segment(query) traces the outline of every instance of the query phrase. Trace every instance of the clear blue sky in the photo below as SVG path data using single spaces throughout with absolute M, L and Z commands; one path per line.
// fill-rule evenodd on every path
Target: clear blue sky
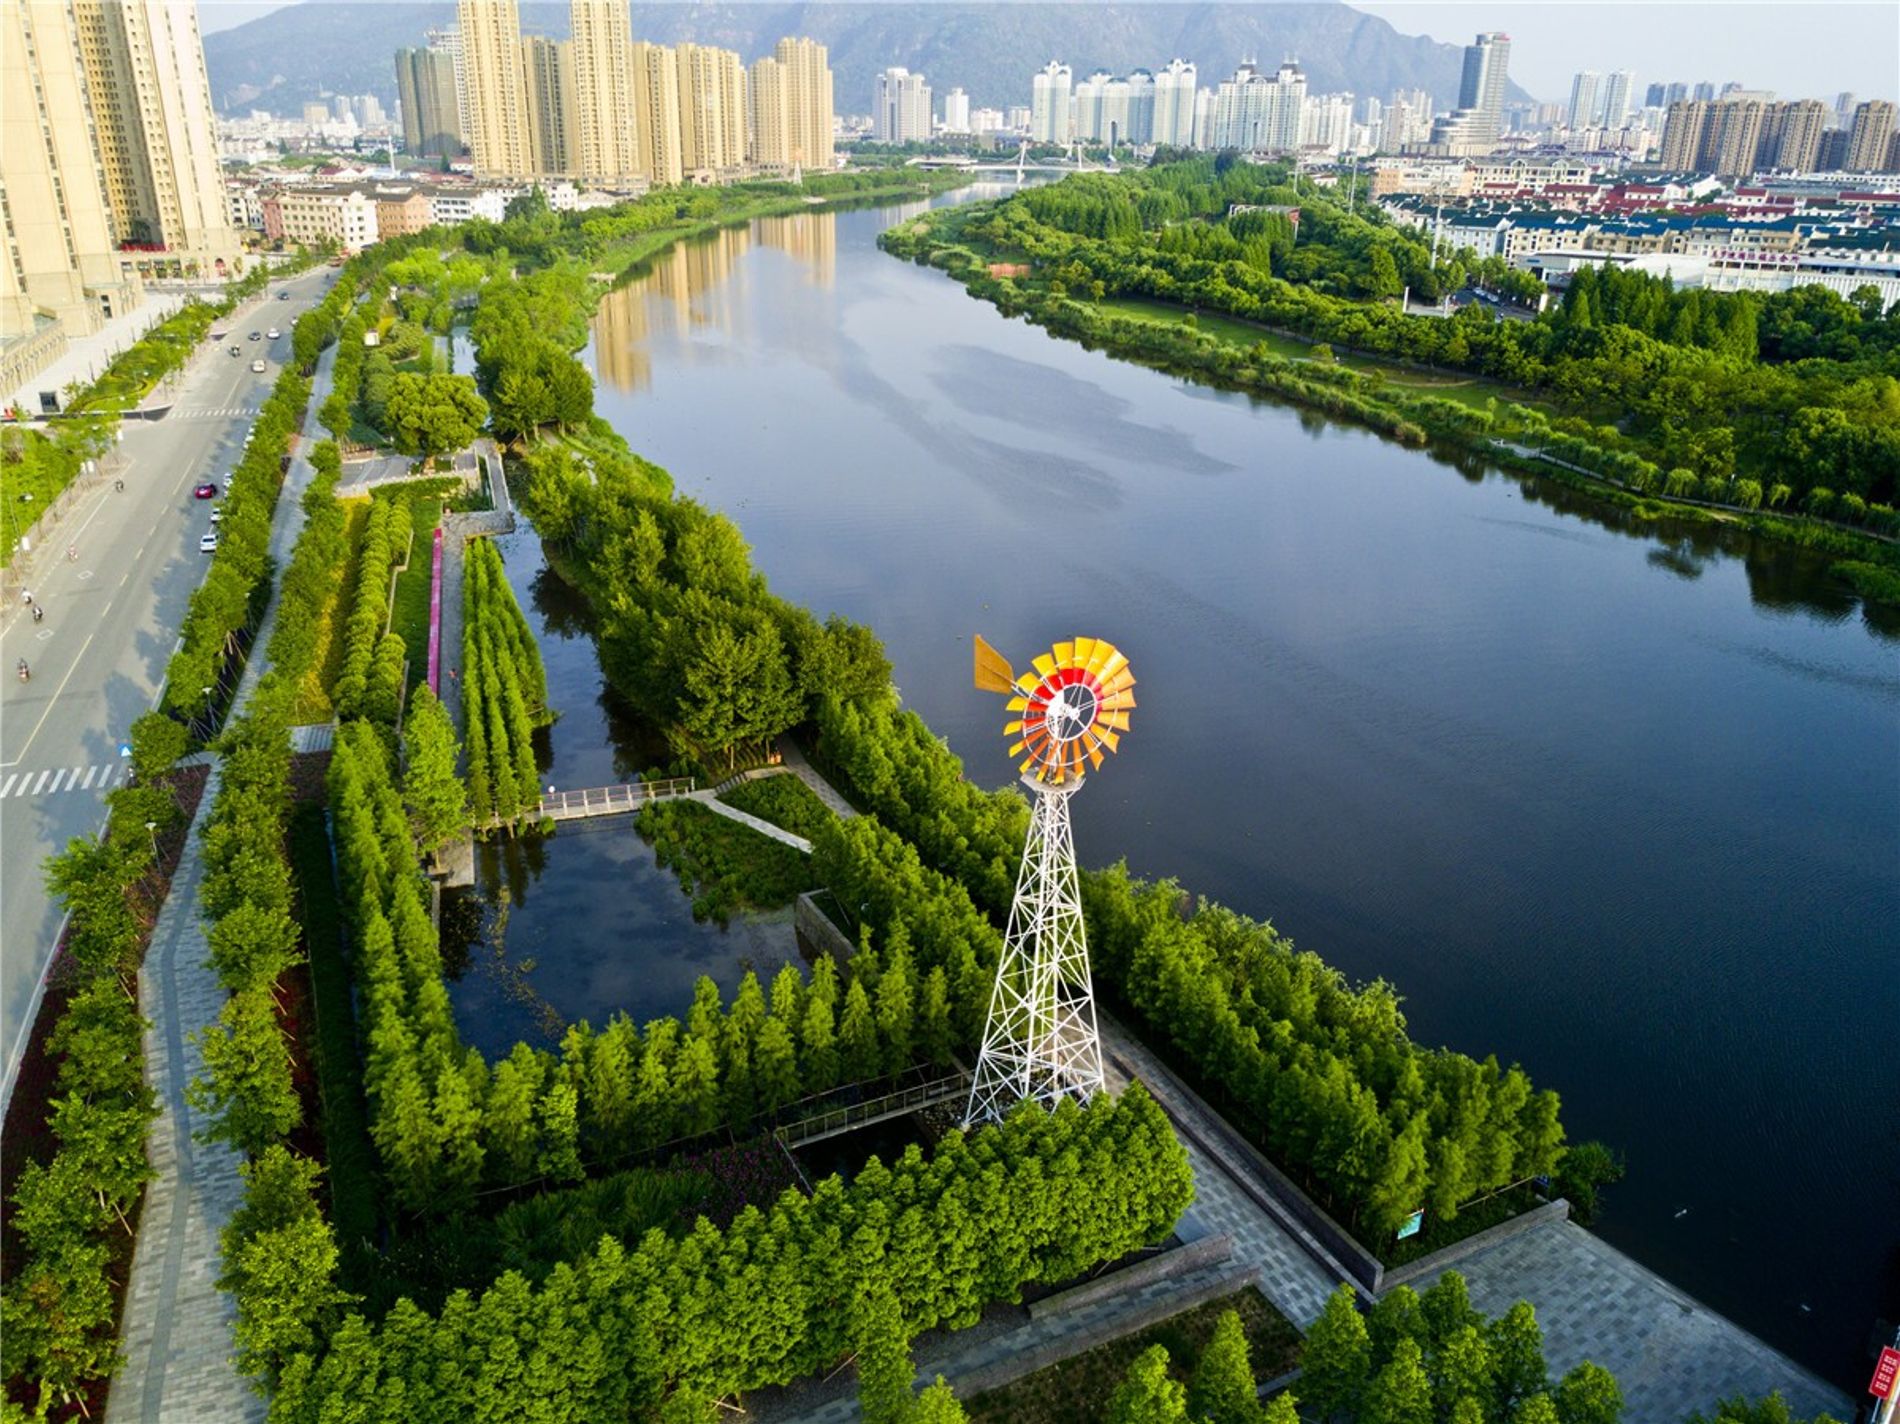
M 1633 69 L 1640 87 L 1654 81 L 1738 80 L 1748 87 L 1770 89 L 1785 97 L 1832 98 L 1843 89 L 1863 97 L 1900 98 L 1900 5 L 1891 0 L 1839 3 L 1834 0 L 1496 0 L 1368 0 L 1354 7 L 1384 18 L 1400 31 L 1463 45 L 1479 30 L 1502 30 L 1513 35 L 1512 77 L 1541 99 L 1566 99 L 1576 69 Z M 240 24 L 293 0 L 199 0 L 200 25 L 207 33 Z

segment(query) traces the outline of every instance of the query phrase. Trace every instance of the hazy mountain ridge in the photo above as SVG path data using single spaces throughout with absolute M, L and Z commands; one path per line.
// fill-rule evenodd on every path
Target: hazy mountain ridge
M 938 96 L 961 84 L 979 107 L 1027 104 L 1032 72 L 1053 56 L 1071 64 L 1079 78 L 1094 69 L 1156 68 L 1177 56 L 1197 63 L 1203 86 L 1223 78 L 1245 57 L 1269 64 L 1297 56 L 1315 93 L 1345 91 L 1385 98 L 1396 88 L 1423 87 L 1445 108 L 1454 101 L 1463 58 L 1459 47 L 1400 34 L 1384 21 L 1339 3 L 1245 4 L 1212 3 L 1058 4 L 860 3 L 632 4 L 633 35 L 665 43 L 692 41 L 736 49 L 749 64 L 784 35 L 809 35 L 829 45 L 839 112 L 869 112 L 873 74 L 887 65 L 903 64 L 928 76 Z M 395 48 L 423 43 L 424 31 L 453 23 L 453 4 L 311 2 L 290 6 L 204 39 L 214 101 L 226 113 L 256 106 L 287 114 L 329 93 L 375 93 L 393 110 Z M 565 4 L 525 3 L 519 7 L 524 31 L 566 36 L 568 12 Z

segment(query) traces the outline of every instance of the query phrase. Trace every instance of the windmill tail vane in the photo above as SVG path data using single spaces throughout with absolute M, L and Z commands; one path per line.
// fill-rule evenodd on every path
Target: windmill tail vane
M 1054 644 L 1051 652 L 1034 657 L 1031 668 L 1018 675 L 1003 655 L 978 635 L 974 640 L 974 678 L 977 689 L 1007 695 L 1007 710 L 1018 715 L 1002 729 L 1011 740 L 1010 755 L 1021 758 L 1019 771 L 1039 783 L 1053 786 L 1080 780 L 1086 769 L 1099 769 L 1107 754 L 1117 750 L 1135 704 L 1133 676 L 1126 657 L 1105 639 L 1082 637 Z

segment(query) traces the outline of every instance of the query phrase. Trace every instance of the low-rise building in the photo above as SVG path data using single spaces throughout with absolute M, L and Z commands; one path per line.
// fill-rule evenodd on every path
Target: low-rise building
M 378 208 L 375 198 L 358 186 L 311 185 L 285 188 L 277 198 L 284 240 L 312 246 L 330 242 L 349 252 L 362 249 L 379 241 Z

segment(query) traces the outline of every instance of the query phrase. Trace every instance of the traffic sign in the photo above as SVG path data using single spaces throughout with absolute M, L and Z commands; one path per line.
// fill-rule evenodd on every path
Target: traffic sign
M 132 748 L 128 742 L 122 742 L 119 746 L 118 753 L 121 758 L 129 758 L 132 753 Z
M 1422 1228 L 1425 1210 L 1421 1208 L 1411 1213 L 1402 1224 L 1397 1233 L 1396 1239 L 1402 1240 L 1418 1234 Z
M 1869 1386 L 1869 1392 L 1875 1396 L 1884 1399 L 1888 1398 L 1894 1393 L 1896 1378 L 1900 1373 L 1900 1351 L 1887 1346 L 1882 1351 Z

